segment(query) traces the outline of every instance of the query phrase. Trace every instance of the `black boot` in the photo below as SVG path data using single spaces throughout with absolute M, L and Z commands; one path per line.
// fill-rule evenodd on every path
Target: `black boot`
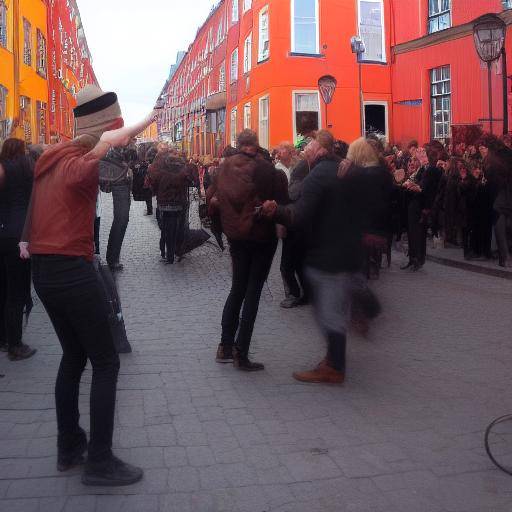
M 235 346 L 233 349 L 233 366 L 239 370 L 244 371 L 251 372 L 264 370 L 264 365 L 261 363 L 251 362 L 248 357 L 248 350 L 242 350 Z
M 98 462 L 87 461 L 82 479 L 83 485 L 96 486 L 106 486 L 110 487 L 131 485 L 140 481 L 143 477 L 143 470 L 139 468 L 126 463 L 113 456 L 104 461 Z
M 84 455 L 87 449 L 87 439 L 85 431 L 79 427 L 79 430 L 75 436 L 63 435 L 58 435 L 58 455 L 57 468 L 60 473 L 71 469 L 77 466 L 84 464 L 85 460 Z

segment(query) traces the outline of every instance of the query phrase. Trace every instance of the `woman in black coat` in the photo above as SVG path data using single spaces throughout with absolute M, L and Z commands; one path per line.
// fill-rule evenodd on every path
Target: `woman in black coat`
M 11 361 L 17 361 L 31 357 L 37 351 L 22 342 L 22 329 L 23 311 L 30 295 L 30 263 L 20 258 L 18 245 L 20 240 L 30 199 L 33 180 L 33 162 L 26 154 L 25 143 L 21 140 L 12 138 L 4 141 L 0 155 L 0 349 L 8 352 L 8 356 Z

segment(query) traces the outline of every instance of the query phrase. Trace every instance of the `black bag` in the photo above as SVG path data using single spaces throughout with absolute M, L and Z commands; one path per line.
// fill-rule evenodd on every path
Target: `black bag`
M 97 274 L 99 282 L 104 293 L 109 313 L 109 320 L 110 328 L 114 342 L 115 347 L 118 353 L 131 353 L 132 349 L 127 337 L 122 310 L 121 303 L 114 278 L 108 265 L 103 264 L 99 258 L 95 258 L 94 264 Z

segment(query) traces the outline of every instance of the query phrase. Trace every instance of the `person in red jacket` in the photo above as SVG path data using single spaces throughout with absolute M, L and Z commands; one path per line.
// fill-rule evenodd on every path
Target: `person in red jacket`
M 109 486 L 133 484 L 143 477 L 142 470 L 118 460 L 112 453 L 112 443 L 117 380 L 120 363 L 109 327 L 107 304 L 93 266 L 95 212 L 99 181 L 99 162 L 111 147 L 124 146 L 154 120 L 153 114 L 133 128 L 125 128 L 116 93 L 105 93 L 95 86 L 87 86 L 78 93 L 75 111 L 76 139 L 50 147 L 36 164 L 31 202 L 20 247 L 22 258 L 32 257 L 34 287 L 50 318 L 61 344 L 63 352 L 55 388 L 58 435 L 58 471 L 64 471 L 84 462 L 84 453 L 88 449 L 88 457 L 82 479 L 84 484 Z M 85 432 L 79 425 L 78 401 L 80 381 L 88 359 L 91 363 L 93 372 L 92 377 L 90 407 L 90 441 L 88 445 Z

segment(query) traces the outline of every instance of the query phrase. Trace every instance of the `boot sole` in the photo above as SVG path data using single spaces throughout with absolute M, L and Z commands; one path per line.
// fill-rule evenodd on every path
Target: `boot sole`
M 336 380 L 322 380 L 318 379 L 312 380 L 307 380 L 297 377 L 294 373 L 293 378 L 299 382 L 310 384 L 330 384 L 339 385 L 344 383 L 344 380 L 334 381 Z
M 9 354 L 8 355 L 8 359 L 13 362 L 26 360 L 32 357 L 37 353 L 37 349 L 33 349 L 30 353 L 22 356 L 13 356 Z
M 85 457 L 83 456 L 79 456 L 72 460 L 71 462 L 67 463 L 58 462 L 57 466 L 57 470 L 60 472 L 65 472 L 83 465 L 85 462 Z
M 84 474 L 82 477 L 82 484 L 87 486 L 110 487 L 120 487 L 132 485 L 137 483 L 142 480 L 143 474 L 135 478 L 128 480 L 117 480 L 99 477 L 91 477 Z
M 222 364 L 233 363 L 233 358 L 229 358 L 223 359 L 216 358 L 216 362 Z

